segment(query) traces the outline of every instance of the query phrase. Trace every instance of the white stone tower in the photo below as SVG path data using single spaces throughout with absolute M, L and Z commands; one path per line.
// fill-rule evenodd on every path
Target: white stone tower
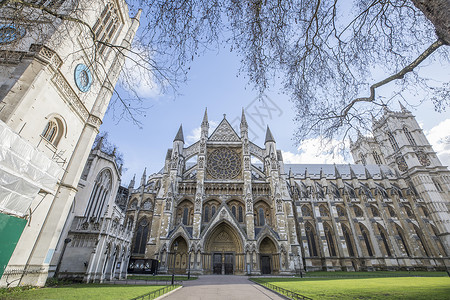
M 38 1 L 26 2 L 61 14 L 69 18 L 80 19 L 75 22 L 53 18 L 34 7 L 25 7 L 27 13 L 34 11 L 28 19 L 10 18 L 18 14 L 17 7 L 3 6 L 0 11 L 0 121 L 1 131 L 0 146 L 8 151 L 8 155 L 0 157 L 0 172 L 7 175 L 8 181 L 0 183 L 0 191 L 9 201 L 0 201 L 0 217 L 10 224 L 6 232 L 14 232 L 2 244 L 8 254 L 2 256 L 0 274 L 0 286 L 31 285 L 43 285 L 46 281 L 50 263 L 67 216 L 71 206 L 83 168 L 110 100 L 124 62 L 124 49 L 128 49 L 139 25 L 139 13 L 133 20 L 129 16 L 128 7 L 123 0 L 62 1 Z M 107 44 L 118 46 L 120 50 L 104 46 Z M 23 182 L 18 185 L 10 185 L 18 181 Z M 34 15 L 42 18 L 32 19 Z M 5 232 L 0 232 L 0 236 L 4 236 Z M 46 17 L 46 22 L 39 21 Z
M 351 147 L 352 154 L 355 162 L 365 164 L 364 159 L 369 163 L 379 163 L 373 158 L 373 153 L 378 153 L 378 160 L 388 165 L 398 172 L 405 181 L 410 193 L 414 193 L 418 200 L 425 202 L 430 212 L 431 217 L 439 230 L 437 234 L 448 251 L 450 247 L 450 228 L 449 205 L 447 192 L 450 188 L 450 173 L 447 167 L 443 166 L 413 115 L 400 103 L 401 112 L 394 112 L 385 107 L 383 116 L 378 120 L 374 119 L 372 127 L 373 137 L 360 137 Z

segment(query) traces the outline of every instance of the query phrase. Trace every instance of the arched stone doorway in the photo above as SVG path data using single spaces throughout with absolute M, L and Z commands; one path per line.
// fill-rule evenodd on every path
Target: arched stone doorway
M 225 222 L 220 224 L 214 229 L 211 232 L 207 237 L 205 241 L 205 252 L 204 256 L 205 262 L 205 270 L 209 270 L 210 273 L 215 274 L 243 274 L 244 270 L 244 260 L 243 247 L 241 238 L 236 230 Z
M 276 247 L 272 240 L 268 237 L 265 237 L 261 242 L 259 247 L 260 261 L 260 268 L 261 274 L 268 274 L 277 273 L 279 270 L 279 255 L 277 252 Z
M 177 274 L 185 274 L 186 272 L 188 260 L 188 246 L 186 240 L 182 236 L 178 236 L 172 243 L 170 247 L 168 270 L 169 274 L 173 272 Z M 177 242 L 177 248 L 174 247 Z

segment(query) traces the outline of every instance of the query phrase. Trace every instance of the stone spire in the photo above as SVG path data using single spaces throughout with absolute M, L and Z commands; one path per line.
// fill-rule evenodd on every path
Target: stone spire
M 96 150 L 100 150 L 102 149 L 104 136 L 101 136 L 98 141 L 95 147 Z
M 246 120 L 244 108 L 242 108 L 241 123 L 241 128 L 245 126 L 248 127 L 248 125 Z
M 410 111 L 406 109 L 406 108 L 399 100 L 398 102 L 401 109 L 401 112 L 404 113 L 410 113 Z
M 181 124 L 174 140 L 174 142 L 176 141 L 180 141 L 184 143 L 184 138 L 182 126 Z
M 208 117 L 207 112 L 207 108 L 205 108 L 205 110 L 203 120 L 201 125 L 204 126 L 208 126 L 209 128 Z
M 141 180 L 141 185 L 142 187 L 145 183 L 146 179 L 146 169 L 145 167 Z
M 365 173 L 366 179 L 372 179 L 372 176 L 367 168 L 365 168 Z
M 268 125 L 267 127 L 265 141 L 265 143 L 270 142 L 275 142 L 275 141 Z
M 135 184 L 135 179 L 136 175 L 135 173 L 132 179 L 129 184 L 128 188 L 130 189 L 134 188 Z

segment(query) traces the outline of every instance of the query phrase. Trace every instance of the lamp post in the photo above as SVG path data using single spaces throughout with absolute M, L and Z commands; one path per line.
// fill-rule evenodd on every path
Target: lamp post
M 58 277 L 61 264 L 62 260 L 63 257 L 67 246 L 67 244 L 71 242 L 71 240 L 70 238 L 66 238 L 64 241 L 64 243 L 62 251 L 58 261 L 57 267 L 55 271 L 54 278 L 56 278 Z
M 174 253 L 173 258 L 173 268 L 171 284 L 174 285 L 174 282 L 175 268 L 176 253 L 178 246 L 178 242 L 175 242 L 173 246 L 173 251 L 174 249 L 173 255 Z
M 188 281 L 190 278 L 190 272 L 191 258 L 191 250 L 189 251 L 188 262 Z

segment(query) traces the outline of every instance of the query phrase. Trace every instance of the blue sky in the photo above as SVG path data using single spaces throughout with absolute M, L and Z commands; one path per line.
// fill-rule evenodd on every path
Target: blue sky
M 277 148 L 283 151 L 284 160 L 288 163 L 333 163 L 352 162 L 351 157 L 342 157 L 339 152 L 334 155 L 319 153 L 317 141 L 312 139 L 297 147 L 292 138 L 295 130 L 293 106 L 288 97 L 275 91 L 267 91 L 265 103 L 255 101 L 258 93 L 248 85 L 248 79 L 242 75 L 238 75 L 239 59 L 235 54 L 223 49 L 220 53 L 210 52 L 194 60 L 186 83 L 179 87 L 179 96 L 168 95 L 164 96 L 147 87 L 142 88 L 141 95 L 148 97 L 147 101 L 150 107 L 142 121 L 143 125 L 141 130 L 130 122 L 114 120 L 111 112 L 107 112 L 100 131 L 107 131 L 111 143 L 116 144 L 124 156 L 126 170 L 122 178 L 122 184 L 127 185 L 135 173 L 138 179 L 146 166 L 148 175 L 158 171 L 163 167 L 166 150 L 172 147 L 172 142 L 180 125 L 182 123 L 186 145 L 192 143 L 197 135 L 206 106 L 208 109 L 211 135 L 214 128 L 223 118 L 223 113 L 232 125 L 238 124 L 242 107 L 246 109 L 250 132 L 250 138 L 259 145 L 264 145 L 265 128 L 268 124 L 277 143 Z M 427 101 L 416 110 L 410 109 L 425 131 L 444 165 L 450 165 L 450 116 L 449 112 L 439 113 L 435 112 L 431 103 Z M 450 78 L 450 68 L 434 63 L 422 70 L 427 74 L 431 74 L 441 79 Z M 416 94 L 417 101 L 424 97 Z M 447 143 L 443 138 L 448 137 Z

